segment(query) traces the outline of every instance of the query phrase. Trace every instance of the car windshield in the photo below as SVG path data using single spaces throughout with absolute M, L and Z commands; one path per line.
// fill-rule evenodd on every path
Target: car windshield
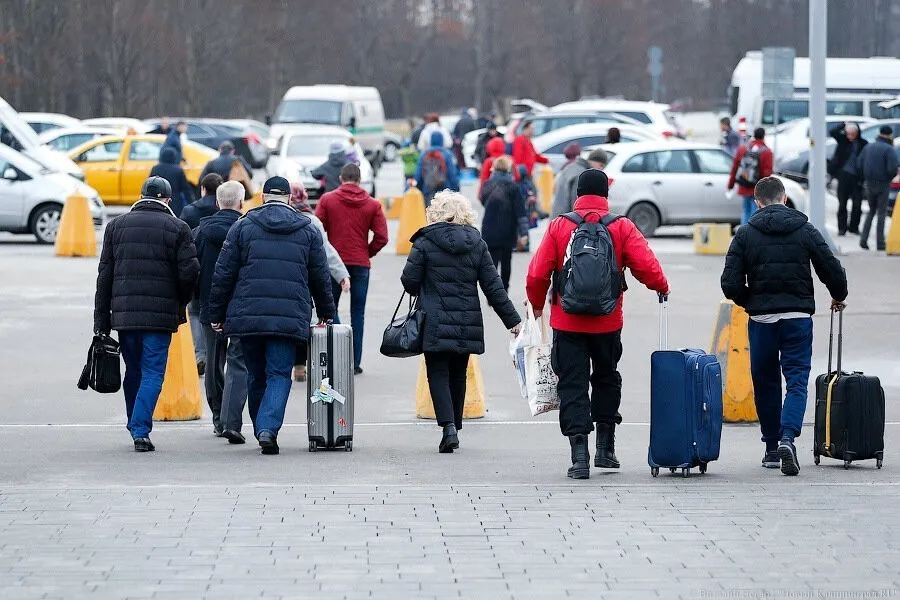
M 281 103 L 276 114 L 276 121 L 280 123 L 307 123 L 340 125 L 342 102 L 315 100 L 286 100 Z
M 288 141 L 286 152 L 286 156 L 325 156 L 329 154 L 329 148 L 332 143 L 345 141 L 334 136 L 312 135 L 294 135 Z

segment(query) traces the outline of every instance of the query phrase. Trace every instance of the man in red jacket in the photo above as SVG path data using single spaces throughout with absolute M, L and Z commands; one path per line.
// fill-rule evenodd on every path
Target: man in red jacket
M 371 264 L 370 260 L 389 242 L 386 220 L 380 204 L 360 187 L 361 175 L 359 167 L 351 162 L 342 168 L 340 174 L 341 185 L 337 189 L 322 196 L 317 205 L 315 214 L 322 222 L 331 244 L 338 252 L 350 275 L 350 307 L 354 349 L 354 367 L 356 375 L 362 373 L 361 367 L 365 311 Z M 333 294 L 336 308 L 334 321 L 338 323 L 337 308 L 342 291 L 340 284 L 333 282 Z M 374 234 L 370 242 L 370 231 Z
M 535 163 L 541 163 L 545 164 L 549 162 L 545 156 L 538 154 L 531 140 L 534 133 L 534 123 L 529 121 L 523 124 L 522 133 L 516 137 L 513 143 L 512 154 L 515 165 L 524 165 L 529 176 L 532 176 Z
M 561 432 L 570 439 L 573 466 L 569 470 L 569 477 L 589 478 L 588 436 L 596 424 L 597 431 L 595 467 L 619 468 L 614 446 L 615 426 L 621 422 L 620 407 L 622 380 L 616 366 L 622 355 L 621 331 L 623 326 L 623 295 L 619 295 L 615 309 L 605 317 L 566 313 L 562 308 L 559 290 L 552 291 L 550 324 L 553 330 L 552 366 L 559 379 L 558 394 L 561 402 L 559 415 Z M 536 316 L 541 316 L 553 276 L 562 271 L 577 224 L 564 214 L 551 222 L 540 246 L 530 264 L 526 281 L 527 296 Z M 668 294 L 669 286 L 660 264 L 644 237 L 630 219 L 620 217 L 608 224 L 617 267 L 623 272 L 628 267 L 639 282 L 659 293 Z M 589 169 L 579 176 L 574 211 L 587 222 L 598 222 L 609 213 L 607 176 L 601 170 Z
M 749 144 L 739 147 L 734 157 L 727 190 L 732 190 L 737 182 L 738 186 L 738 194 L 742 197 L 743 205 L 741 225 L 746 225 L 756 209 L 754 190 L 756 184 L 759 180 L 772 175 L 774 159 L 773 153 L 764 142 L 765 130 L 761 127 L 754 130 L 753 138 Z

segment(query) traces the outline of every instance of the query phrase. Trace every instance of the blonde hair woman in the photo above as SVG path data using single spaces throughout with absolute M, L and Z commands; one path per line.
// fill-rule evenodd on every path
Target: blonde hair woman
M 462 417 L 466 388 L 466 372 L 470 354 L 484 353 L 484 334 L 478 286 L 482 289 L 490 305 L 511 332 L 517 333 L 521 319 L 505 290 L 489 253 L 487 245 L 474 225 L 477 217 L 468 200 L 458 192 L 445 190 L 436 194 L 426 213 L 429 223 L 412 236 L 413 245 L 401 278 L 402 285 L 408 293 L 419 298 L 419 306 L 425 313 L 423 346 L 429 385 L 438 425 L 444 429 L 438 452 L 450 453 L 459 446 L 458 431 L 462 426 Z

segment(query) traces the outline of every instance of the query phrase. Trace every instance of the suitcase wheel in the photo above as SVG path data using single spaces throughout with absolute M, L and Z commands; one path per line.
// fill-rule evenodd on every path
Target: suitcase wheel
M 817 453 L 815 456 L 814 454 L 814 463 L 815 465 L 819 465 L 820 463 L 820 457 Z
M 686 478 L 690 476 L 690 469 L 688 468 L 683 468 L 682 471 L 682 476 Z
M 707 463 L 700 463 L 699 467 L 699 471 L 701 474 L 705 474 L 707 471 Z
M 654 478 L 658 476 L 659 472 L 659 468 L 657 467 L 651 467 L 651 474 Z
M 849 469 L 852 461 L 846 460 L 845 459 L 843 465 L 845 470 Z
M 315 452 L 319 449 L 318 448 L 317 442 L 313 441 L 309 441 L 309 452 Z
M 677 469 L 674 467 L 669 467 L 670 473 L 674 474 L 675 473 Z
M 352 441 L 346 441 L 344 447 L 346 452 L 352 452 L 353 446 L 353 445 Z
M 877 469 L 881 469 L 883 465 L 883 460 L 881 459 L 877 459 L 876 461 L 876 465 Z

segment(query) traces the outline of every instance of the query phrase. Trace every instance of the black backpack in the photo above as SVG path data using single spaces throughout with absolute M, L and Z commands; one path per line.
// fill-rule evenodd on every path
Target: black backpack
M 763 147 L 752 147 L 748 144 L 744 155 L 741 159 L 735 180 L 740 185 L 746 187 L 754 187 L 760 179 L 760 157 Z
M 561 215 L 577 225 L 568 244 L 562 269 L 556 276 L 556 289 L 563 311 L 570 314 L 597 316 L 608 315 L 615 311 L 624 288 L 623 274 L 618 266 L 611 235 L 608 229 L 609 225 L 621 217 L 613 214 L 608 214 L 597 222 L 587 222 L 577 211 Z

